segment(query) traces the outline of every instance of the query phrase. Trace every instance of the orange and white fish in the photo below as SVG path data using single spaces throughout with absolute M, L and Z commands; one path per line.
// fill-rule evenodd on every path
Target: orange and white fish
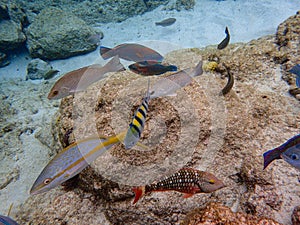
M 126 43 L 117 46 L 113 48 L 109 48 L 102 46 L 100 48 L 100 53 L 103 58 L 104 59 L 108 59 L 112 57 L 117 55 L 121 58 L 130 61 L 138 62 L 147 61 L 153 61 L 162 62 L 164 57 L 154 50 L 145 46 L 138 44 L 130 43 Z
M 176 191 L 186 194 L 182 197 L 186 198 L 190 197 L 198 193 L 210 193 L 222 188 L 225 187 L 224 183 L 213 175 L 211 173 L 190 168 L 184 168 L 167 178 L 155 183 L 149 185 L 133 188 L 133 190 L 135 193 L 135 198 L 132 204 L 134 204 L 144 195 L 151 192 L 156 191 Z
M 52 100 L 53 99 L 60 99 L 65 97 L 69 95 L 75 94 L 77 92 L 86 90 L 88 86 L 100 80 L 105 78 L 109 72 L 116 72 L 124 69 L 123 65 L 120 62 L 119 58 L 116 56 L 106 64 L 103 67 L 97 64 L 95 64 L 75 70 L 67 73 L 56 82 L 52 88 L 48 95 L 48 99 Z

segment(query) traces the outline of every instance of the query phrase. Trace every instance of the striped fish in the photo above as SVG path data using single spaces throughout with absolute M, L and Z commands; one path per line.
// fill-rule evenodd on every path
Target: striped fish
M 124 141 L 125 150 L 126 149 L 130 149 L 134 146 L 136 145 L 136 144 L 139 140 L 141 136 L 141 134 L 144 128 L 148 107 L 150 97 L 149 90 L 150 80 L 148 80 L 148 88 L 145 96 L 141 104 L 135 113 L 132 121 L 129 125 Z
M 222 188 L 225 187 L 224 183 L 213 175 L 211 173 L 190 168 L 183 168 L 174 174 L 158 182 L 149 185 L 133 188 L 133 190 L 135 193 L 135 198 L 133 204 L 135 204 L 144 194 L 149 193 L 155 191 L 176 191 L 186 194 L 182 197 L 186 198 L 190 197 L 198 193 L 210 193 Z
M 30 191 L 31 195 L 39 194 L 48 191 L 53 188 L 54 188 L 73 177 L 80 173 L 84 169 L 92 162 L 98 157 L 109 149 L 114 145 L 118 143 L 124 139 L 125 131 L 119 134 L 108 138 L 102 137 L 93 137 L 87 138 L 72 144 L 65 148 L 54 157 L 46 166 L 36 180 L 33 185 Z
M 18 223 L 9 217 L 7 216 L 0 215 L 0 225 L 19 225 Z

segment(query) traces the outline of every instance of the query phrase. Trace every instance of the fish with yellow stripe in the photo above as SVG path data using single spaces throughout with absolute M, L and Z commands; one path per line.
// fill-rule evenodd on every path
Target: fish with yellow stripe
M 76 142 L 65 148 L 54 157 L 46 166 L 36 180 L 33 185 L 30 191 L 31 195 L 39 194 L 50 190 L 54 188 L 73 177 L 80 173 L 84 169 L 92 162 L 98 157 L 108 150 L 114 145 L 118 143 L 124 139 L 125 133 L 124 131 L 119 134 L 114 136 L 108 137 L 90 137 Z
M 148 88 L 145 96 L 143 100 L 141 105 L 140 105 L 135 113 L 132 121 L 129 125 L 124 141 L 125 150 L 126 149 L 131 149 L 140 140 L 141 134 L 143 131 L 144 127 L 149 104 L 150 96 L 149 90 L 150 80 L 148 80 Z

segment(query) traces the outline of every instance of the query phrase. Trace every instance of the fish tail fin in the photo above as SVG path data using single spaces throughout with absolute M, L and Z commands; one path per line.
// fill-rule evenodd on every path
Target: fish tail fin
M 225 29 L 225 34 L 228 35 L 229 35 L 229 31 L 227 25 Z
M 111 55 L 113 54 L 107 54 L 112 51 L 112 49 L 107 47 L 101 46 L 100 47 L 100 54 L 103 58 L 104 59 L 106 60 L 107 59 L 113 56 Z
M 107 68 L 108 66 L 108 70 L 111 72 L 121 71 L 125 70 L 124 66 L 122 65 L 118 56 L 114 56 L 106 65 Z
M 262 169 L 265 169 L 270 163 L 276 159 L 280 159 L 281 158 L 280 155 L 281 151 L 277 148 L 270 150 L 266 152 L 263 154 L 264 162 L 264 168 Z
M 197 65 L 194 70 L 193 77 L 202 75 L 203 73 L 203 68 L 202 70 L 203 63 L 202 59 Z
M 135 195 L 135 197 L 133 203 L 134 205 L 145 193 L 145 186 L 139 186 L 141 187 L 136 187 L 131 190 L 134 191 Z

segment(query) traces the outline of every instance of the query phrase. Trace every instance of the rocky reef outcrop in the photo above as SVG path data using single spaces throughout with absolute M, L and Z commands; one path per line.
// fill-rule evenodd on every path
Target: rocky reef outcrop
M 120 143 L 116 145 L 100 157 L 77 177 L 67 182 L 63 187 L 59 187 L 43 195 L 32 196 L 18 210 L 18 221 L 36 224 L 154 224 L 233 224 L 237 221 L 241 221 L 245 224 L 291 224 L 299 218 L 296 207 L 300 205 L 298 171 L 282 160 L 276 160 L 264 171 L 262 153 L 279 145 L 300 132 L 300 111 L 298 95 L 290 95 L 290 89 L 294 87 L 294 76 L 287 71 L 297 60 L 299 53 L 286 47 L 280 47 L 281 40 L 286 39 L 287 45 L 299 50 L 299 32 L 297 27 L 288 25 L 299 21 L 299 13 L 281 24 L 276 35 L 267 36 L 247 43 L 233 44 L 221 51 L 212 46 L 202 49 L 188 49 L 171 52 L 166 57 L 166 62 L 177 65 L 179 69 L 185 69 L 196 65 L 200 60 L 217 62 L 217 67 L 194 79 L 193 83 L 178 92 L 177 96 L 160 98 L 151 100 L 145 129 L 143 133 L 142 142 L 151 148 L 149 150 L 133 149 L 126 152 Z M 86 91 L 61 100 L 60 116 L 56 121 L 54 132 L 65 146 L 75 141 L 96 133 L 103 135 L 112 135 L 126 129 L 133 113 L 144 95 L 148 80 L 128 71 L 113 73 L 108 79 L 94 85 Z M 182 198 L 181 193 L 171 192 L 152 193 L 143 197 L 136 205 L 132 205 L 134 194 L 131 190 L 132 186 L 145 184 L 159 179 L 172 173 L 184 165 L 211 172 L 224 181 L 227 187 L 210 194 L 199 194 L 187 199 Z M 220 92 L 227 82 L 225 78 L 228 68 L 235 78 L 234 88 L 226 96 L 219 96 Z M 281 27 L 288 27 L 293 31 L 280 33 Z M 298 33 L 293 38 L 283 37 L 294 32 Z M 286 83 L 285 75 L 290 77 Z
M 26 31 L 27 39 L 27 46 L 32 57 L 38 57 L 42 59 L 52 59 L 65 58 L 76 55 L 91 51 L 96 49 L 97 45 L 88 41 L 91 36 L 96 34 L 94 30 L 85 23 L 84 21 L 73 15 L 60 9 L 54 7 L 50 7 L 41 11 L 39 15 L 35 18 L 34 22 L 30 25 Z

